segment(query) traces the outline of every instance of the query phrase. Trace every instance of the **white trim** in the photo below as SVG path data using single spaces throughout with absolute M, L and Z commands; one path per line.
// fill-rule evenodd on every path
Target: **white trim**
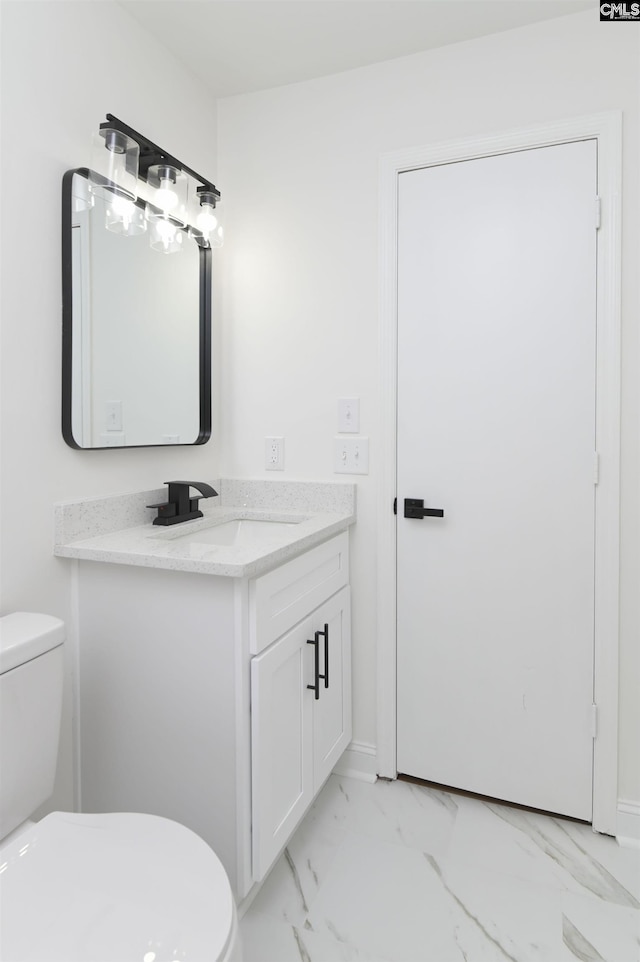
M 236 579 L 233 592 L 234 644 L 234 670 L 236 690 L 234 694 L 235 708 L 236 770 L 235 774 L 236 810 L 237 894 L 241 898 L 247 895 L 253 883 L 251 825 L 252 827 L 251 782 L 251 732 L 250 693 L 251 689 L 249 645 L 249 628 L 247 614 L 249 607 L 249 589 L 247 579 Z
M 618 804 L 616 837 L 619 845 L 626 847 L 640 848 L 640 803 L 633 802 L 629 801 L 619 800 Z
M 379 523 L 377 544 L 378 604 L 377 713 L 378 775 L 395 778 L 396 771 L 396 524 L 391 508 L 396 494 L 397 339 L 397 198 L 398 176 L 402 171 L 525 149 L 593 138 L 598 140 L 598 193 L 602 199 L 602 223 L 598 233 L 597 291 L 597 391 L 596 438 L 601 467 L 600 482 L 596 490 L 596 520 L 594 698 L 599 710 L 599 733 L 594 745 L 593 827 L 602 833 L 615 834 L 617 814 L 619 523 L 621 218 L 622 114 L 610 112 L 479 137 L 412 148 L 380 157 L 380 279 L 379 372 L 381 387 L 381 470 L 378 492 Z
M 347 776 L 368 782 L 375 782 L 377 778 L 377 755 L 375 746 L 360 742 L 352 741 L 343 754 L 334 768 L 333 773 L 337 775 Z
M 619 607 L 620 477 L 621 244 L 622 114 L 605 115 L 598 140 L 598 190 L 602 204 L 602 222 L 598 231 L 597 270 L 596 442 L 600 467 L 599 482 L 596 488 L 595 549 L 594 701 L 598 706 L 598 736 L 594 742 L 593 826 L 599 831 L 614 834 L 616 829 L 618 762 Z

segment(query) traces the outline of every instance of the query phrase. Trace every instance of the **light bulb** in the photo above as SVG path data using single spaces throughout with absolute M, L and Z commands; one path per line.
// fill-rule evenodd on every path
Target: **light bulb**
M 111 204 L 111 208 L 115 216 L 121 219 L 126 226 L 130 224 L 135 210 L 136 208 L 133 202 L 121 196 L 115 196 Z
M 160 184 L 155 193 L 155 197 L 157 204 L 165 210 L 173 210 L 176 206 L 178 202 L 178 197 L 173 187 L 173 181 L 169 178 L 160 178 Z
M 169 254 L 180 252 L 182 245 L 182 232 L 174 223 L 167 219 L 159 218 L 152 222 L 150 242 L 152 248 L 161 252 Z
M 108 204 L 105 209 L 105 227 L 112 232 L 123 235 L 133 236 L 144 233 L 146 229 L 146 223 L 143 212 L 135 203 L 124 196 L 118 194 L 111 196 Z
M 130 200 L 119 195 L 113 197 L 111 205 L 114 212 L 120 216 L 131 216 L 136 205 Z
M 170 222 L 163 220 L 157 220 L 156 227 L 157 231 L 162 240 L 167 244 L 175 239 L 177 227 Z
M 214 209 L 212 205 L 202 205 L 201 211 L 198 215 L 196 221 L 196 225 L 203 233 L 207 234 L 216 228 L 218 221 L 214 213 Z

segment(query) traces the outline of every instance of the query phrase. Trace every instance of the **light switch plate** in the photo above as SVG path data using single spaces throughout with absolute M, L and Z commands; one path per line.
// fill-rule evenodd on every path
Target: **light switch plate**
M 369 474 L 369 437 L 335 437 L 334 442 L 334 473 L 357 474 Z
M 342 398 L 338 400 L 338 432 L 343 433 L 358 433 L 360 429 L 360 412 L 359 410 L 360 398 Z

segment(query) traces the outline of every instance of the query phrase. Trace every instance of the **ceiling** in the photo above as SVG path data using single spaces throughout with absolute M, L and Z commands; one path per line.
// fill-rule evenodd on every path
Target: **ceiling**
M 119 0 L 124 9 L 192 71 L 217 98 L 311 79 L 589 9 L 597 16 L 598 0 Z

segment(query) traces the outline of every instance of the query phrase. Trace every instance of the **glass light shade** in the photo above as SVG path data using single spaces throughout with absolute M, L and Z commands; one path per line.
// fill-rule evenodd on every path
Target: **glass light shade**
M 72 212 L 76 213 L 89 210 L 94 206 L 94 196 L 90 188 L 88 180 L 83 177 L 74 177 L 72 183 L 72 193 L 71 198 L 72 208 Z
M 224 238 L 224 230 L 222 225 L 218 224 L 216 228 L 209 233 L 209 242 L 212 248 L 219 248 L 223 246 Z
M 192 210 L 191 221 L 194 235 L 198 236 L 198 243 L 205 247 L 221 247 L 223 242 L 223 231 L 220 221 L 217 205 L 219 198 L 215 192 L 198 187 L 196 194 L 197 202 Z
M 147 174 L 147 183 L 153 190 L 153 204 L 158 210 L 154 212 L 152 206 L 147 207 L 147 216 L 150 221 L 167 215 L 184 226 L 187 222 L 188 180 L 185 174 L 177 168 L 166 164 L 158 164 L 150 167 Z
M 196 218 L 196 227 L 204 233 L 209 233 L 215 229 L 218 225 L 218 219 L 215 214 L 213 206 L 208 204 L 203 204 Z
M 105 215 L 105 227 L 115 233 L 130 236 L 142 234 L 147 230 L 147 224 L 143 210 L 132 201 L 119 195 L 114 195 L 111 202 L 106 206 Z
M 126 199 L 137 200 L 137 190 L 139 155 L 139 146 L 137 142 L 114 128 L 104 128 L 93 135 L 90 176 L 91 190 L 98 196 L 104 196 L 107 200 L 114 191 Z
M 156 217 L 149 221 L 150 233 L 150 244 L 151 248 L 163 253 L 177 253 L 182 250 L 183 232 L 178 225 L 174 224 L 170 218 Z

